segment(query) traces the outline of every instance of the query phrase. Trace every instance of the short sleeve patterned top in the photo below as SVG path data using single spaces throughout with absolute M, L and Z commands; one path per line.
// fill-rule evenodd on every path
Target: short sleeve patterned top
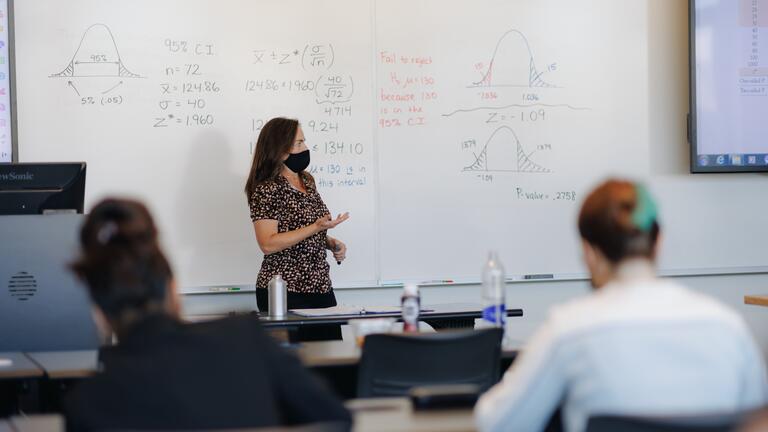
M 322 231 L 283 251 L 265 255 L 257 280 L 257 288 L 266 289 L 271 278 L 279 273 L 286 282 L 287 289 L 292 292 L 312 294 L 327 294 L 332 288 L 329 272 L 329 265 L 326 259 L 326 245 L 327 231 Z M 257 185 L 249 201 L 251 217 L 253 221 L 268 219 L 278 221 L 278 233 L 292 231 L 310 225 L 329 212 L 312 181 L 307 178 L 303 178 L 307 193 L 297 190 L 283 176 Z

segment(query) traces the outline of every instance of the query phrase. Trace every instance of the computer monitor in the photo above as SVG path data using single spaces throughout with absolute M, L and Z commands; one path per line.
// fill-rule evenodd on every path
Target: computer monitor
M 690 14 L 690 113 L 688 129 L 691 146 L 691 170 L 695 173 L 715 173 L 768 172 L 768 124 L 765 120 L 768 115 L 768 59 L 765 48 L 768 43 L 768 4 L 763 0 L 689 0 Z
M 0 216 L 0 302 L 0 352 L 15 351 L 49 351 L 97 349 L 100 342 L 86 289 L 68 267 L 78 254 L 78 232 L 85 216 L 74 214 L 56 215 L 24 215 Z
M 83 161 L 78 163 L 32 163 L 0 164 L 0 215 L 46 214 L 51 213 L 83 213 L 85 187 L 86 165 Z

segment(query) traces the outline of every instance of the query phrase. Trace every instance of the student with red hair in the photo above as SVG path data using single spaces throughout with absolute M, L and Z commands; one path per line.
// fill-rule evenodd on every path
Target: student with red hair
M 656 205 L 646 188 L 639 184 L 611 179 L 598 187 L 585 199 L 578 218 L 584 258 L 595 291 L 591 295 L 554 308 L 541 328 L 534 334 L 501 382 L 481 397 L 475 409 L 476 421 L 480 431 L 541 431 L 557 407 L 561 405 L 564 429 L 568 432 L 583 432 L 591 415 L 687 415 L 735 413 L 763 405 L 766 401 L 766 371 L 763 358 L 742 318 L 736 313 L 713 299 L 692 291 L 669 279 L 658 279 L 655 268 L 660 232 Z

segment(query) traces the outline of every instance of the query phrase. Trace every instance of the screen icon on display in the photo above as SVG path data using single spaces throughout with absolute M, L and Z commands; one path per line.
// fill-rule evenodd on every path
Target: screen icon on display
M 734 165 L 742 165 L 743 161 L 742 156 L 740 155 L 731 155 L 731 164 Z
M 699 158 L 699 162 L 700 166 L 708 166 L 709 164 L 709 157 L 706 155 L 700 155 Z
M 757 156 L 753 155 L 749 155 L 747 158 L 747 163 L 750 165 L 756 165 L 757 163 Z
M 716 161 L 717 165 L 725 165 L 726 160 L 724 155 L 719 155 L 721 156 L 717 156 Z

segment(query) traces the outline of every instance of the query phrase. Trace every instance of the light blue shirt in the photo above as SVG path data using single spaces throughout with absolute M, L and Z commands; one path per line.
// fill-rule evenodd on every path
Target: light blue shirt
M 673 415 L 724 414 L 762 406 L 768 399 L 768 389 L 764 360 L 744 322 L 737 314 L 709 297 L 691 291 L 672 282 L 648 277 L 631 277 L 609 284 L 588 297 L 554 308 L 545 324 L 536 332 L 501 382 L 482 396 L 475 409 L 476 422 L 481 431 L 540 431 L 561 402 L 564 428 L 569 432 L 583 432 L 590 416 L 600 414 L 637 415 Z

